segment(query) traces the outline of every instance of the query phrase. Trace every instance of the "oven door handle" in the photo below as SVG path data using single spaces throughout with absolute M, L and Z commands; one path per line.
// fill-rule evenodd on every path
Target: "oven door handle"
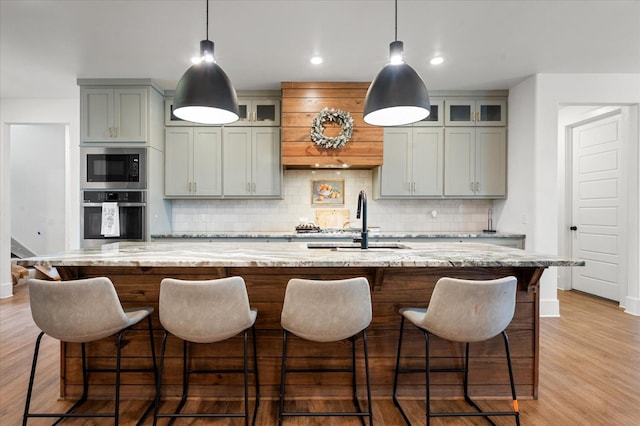
M 118 207 L 146 207 L 146 203 L 133 202 L 131 203 L 123 202 L 125 203 L 118 202 Z M 84 207 L 102 207 L 102 203 L 82 203 L 81 206 Z

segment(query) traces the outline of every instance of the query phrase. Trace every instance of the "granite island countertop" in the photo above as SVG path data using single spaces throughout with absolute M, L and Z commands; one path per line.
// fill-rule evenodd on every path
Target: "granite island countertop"
M 554 255 L 542 254 L 493 244 L 448 242 L 412 242 L 402 243 L 403 248 L 377 248 L 375 243 L 370 244 L 371 249 L 347 248 L 334 250 L 326 249 L 309 249 L 306 242 L 285 242 L 279 243 L 253 242 L 156 241 L 152 242 L 123 242 L 107 244 L 100 247 L 75 250 L 49 255 L 21 259 L 16 262 L 23 266 L 45 265 L 58 267 L 73 266 L 166 267 L 500 267 L 504 266 L 519 267 L 582 266 L 584 261 Z

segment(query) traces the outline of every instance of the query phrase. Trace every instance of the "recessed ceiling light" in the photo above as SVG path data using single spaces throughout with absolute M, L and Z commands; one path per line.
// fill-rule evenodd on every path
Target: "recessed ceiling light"
M 436 57 L 435 57 L 430 60 L 430 64 L 435 65 L 439 65 L 443 63 L 445 58 L 438 56 Z
M 314 56 L 310 59 L 310 63 L 316 65 L 322 64 L 323 62 L 323 58 L 319 56 Z

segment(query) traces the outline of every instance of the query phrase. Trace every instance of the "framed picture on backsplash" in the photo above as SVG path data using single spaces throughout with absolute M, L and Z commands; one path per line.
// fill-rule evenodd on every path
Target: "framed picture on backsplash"
M 345 186 L 344 179 L 311 179 L 311 205 L 344 205 L 344 188 Z

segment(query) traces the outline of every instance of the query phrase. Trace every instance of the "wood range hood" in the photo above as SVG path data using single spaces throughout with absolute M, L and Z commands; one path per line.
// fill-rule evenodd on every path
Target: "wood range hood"
M 281 82 L 282 96 L 282 165 L 286 168 L 308 169 L 313 168 L 344 168 L 371 169 L 383 164 L 383 144 L 384 128 L 366 124 L 363 119 L 364 101 L 370 82 Z M 352 136 L 345 146 L 337 149 L 328 149 L 318 146 L 311 138 L 311 128 L 313 120 L 324 108 L 340 110 L 349 112 L 354 123 Z M 333 138 L 340 133 L 340 127 L 333 123 L 326 123 L 324 135 Z

